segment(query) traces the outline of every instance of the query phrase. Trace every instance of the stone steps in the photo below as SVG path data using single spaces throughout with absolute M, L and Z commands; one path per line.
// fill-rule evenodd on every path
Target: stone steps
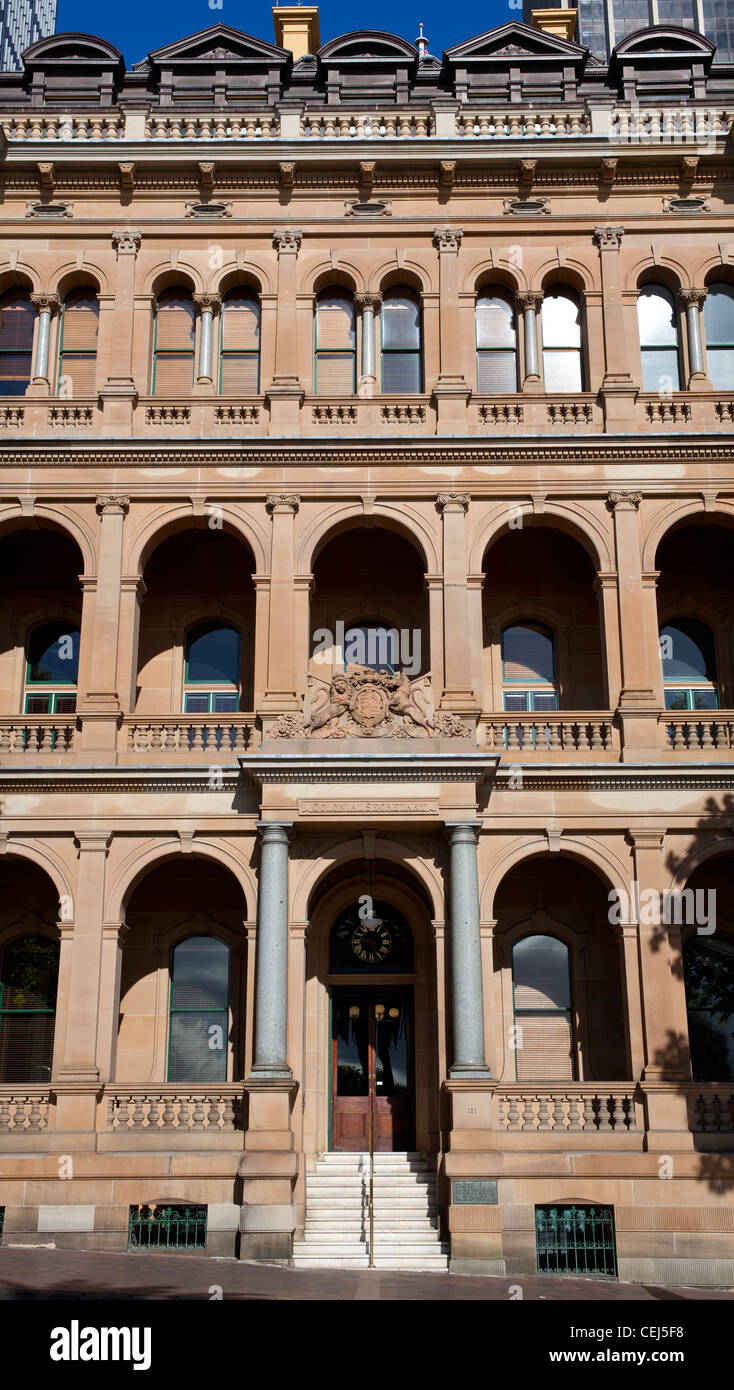
M 374 1177 L 374 1264 L 377 1269 L 405 1269 L 445 1272 L 448 1265 L 448 1247 L 439 1239 L 435 1171 L 419 1154 L 376 1154 Z M 294 1261 L 297 1267 L 368 1269 L 369 1197 L 369 1154 L 330 1153 L 319 1157 L 315 1170 L 307 1174 L 307 1195 L 304 1239 L 294 1242 Z

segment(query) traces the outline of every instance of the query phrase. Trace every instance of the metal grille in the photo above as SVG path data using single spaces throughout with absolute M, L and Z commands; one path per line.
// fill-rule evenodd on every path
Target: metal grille
M 590 1275 L 616 1277 L 617 1272 L 613 1209 L 606 1207 L 580 1206 L 538 1206 L 536 1210 L 536 1230 L 537 1268 L 539 1273 L 563 1275 Z
M 206 1248 L 207 1206 L 193 1206 L 139 1207 L 130 1206 L 129 1249 L 165 1249 Z

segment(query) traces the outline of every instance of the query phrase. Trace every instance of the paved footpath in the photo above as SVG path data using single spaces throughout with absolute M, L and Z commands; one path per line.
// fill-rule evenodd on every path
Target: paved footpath
M 0 1300 L 96 1299 L 211 1300 L 221 1297 L 227 1300 L 379 1300 L 383 1301 L 456 1300 L 508 1301 L 521 1288 L 523 1300 L 615 1302 L 733 1300 L 734 1292 L 621 1283 L 605 1280 L 538 1277 L 498 1277 L 486 1278 L 427 1273 L 334 1270 L 302 1271 L 243 1263 L 234 1260 L 153 1252 L 108 1253 L 14 1248 L 0 1248 Z

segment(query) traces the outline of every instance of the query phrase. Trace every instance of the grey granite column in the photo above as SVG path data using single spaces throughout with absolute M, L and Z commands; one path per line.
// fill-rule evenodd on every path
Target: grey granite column
M 287 1062 L 288 897 L 288 846 L 291 823 L 258 822 L 261 835 L 261 854 L 256 945 L 256 1015 L 255 1052 L 250 1079 L 291 1078 L 291 1070 Z
M 449 1070 L 452 1079 L 482 1079 L 491 1075 L 485 1059 L 482 974 L 477 857 L 477 834 L 480 824 L 477 820 L 446 823 L 451 850 L 450 883 L 450 924 L 453 1024 L 453 1062 Z
M 537 319 L 543 297 L 542 292 L 520 292 L 517 297 L 518 307 L 522 310 L 524 317 L 525 378 L 540 379 Z
M 694 288 L 680 290 L 680 300 L 686 314 L 690 376 L 704 376 L 703 356 L 700 321 L 700 312 L 707 294 L 707 290 Z

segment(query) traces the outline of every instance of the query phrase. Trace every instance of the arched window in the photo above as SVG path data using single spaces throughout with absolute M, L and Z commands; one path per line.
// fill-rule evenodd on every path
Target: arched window
M 680 390 L 679 320 L 675 300 L 671 291 L 663 284 L 648 284 L 641 289 L 637 302 L 643 390 L 653 392 L 667 393 Z
M 690 937 L 683 945 L 684 974 L 692 1071 L 694 1081 L 727 1082 L 734 1080 L 734 943 L 720 932 L 705 941 L 699 936 Z
M 477 389 L 480 394 L 498 394 L 514 392 L 518 389 L 516 319 L 514 306 L 509 296 L 501 291 L 485 290 L 477 297 L 476 312 Z
M 35 628 L 29 636 L 26 655 L 25 712 L 31 714 L 66 714 L 74 712 L 76 708 L 80 632 L 77 624 L 57 620 Z
M 551 630 L 539 623 L 525 622 L 506 627 L 503 631 L 501 641 L 502 654 L 503 708 L 507 711 L 545 711 L 558 709 L 555 662 L 554 639 Z
M 381 314 L 382 354 L 382 391 L 386 394 L 415 394 L 423 391 L 422 338 L 421 310 L 418 296 L 410 289 L 403 286 L 386 291 L 383 297 Z
M 372 904 L 372 917 L 363 916 L 365 907 L 357 904 L 342 911 L 333 926 L 330 938 L 330 971 L 337 973 L 395 973 L 410 972 L 414 969 L 412 933 L 408 922 L 400 911 L 386 902 L 375 899 Z
M 534 1080 L 575 1080 L 571 993 L 568 948 L 560 939 L 547 935 L 532 935 L 515 942 L 512 954 L 513 996 L 514 1004 L 516 1077 L 517 1081 Z
M 356 387 L 356 344 L 355 311 L 352 297 L 347 291 L 336 289 L 323 289 L 317 297 L 315 323 L 315 367 L 314 372 L 315 394 L 333 396 L 354 394 Z
M 240 636 L 235 628 L 208 621 L 191 629 L 187 635 L 185 655 L 184 711 L 190 713 L 230 713 L 238 710 L 240 687 Z
M 716 390 L 734 390 L 734 289 L 726 283 L 714 283 L 709 286 L 707 297 L 704 303 L 704 327 L 706 341 L 708 376 Z
M 3 951 L 0 975 L 0 1083 L 42 1083 L 50 1080 L 54 1033 L 59 951 L 57 944 L 43 936 L 31 936 L 13 940 Z
M 81 397 L 93 395 L 95 386 L 99 311 L 98 295 L 94 289 L 87 287 L 80 287 L 69 292 L 65 297 L 62 310 L 59 357 L 59 394 Z
M 159 395 L 181 395 L 190 393 L 194 380 L 195 323 L 195 310 L 191 292 L 184 287 L 172 287 L 161 292 L 157 300 L 155 322 L 153 391 Z
M 229 1025 L 229 998 L 230 952 L 226 944 L 216 937 L 190 937 L 181 942 L 173 951 L 170 1006 L 170 1028 L 168 1080 L 172 1082 L 224 1082 L 227 1078 L 227 1060 Z
M 254 291 L 241 287 L 234 287 L 225 293 L 222 302 L 220 360 L 220 394 L 258 395 L 260 387 L 260 306 L 258 298 Z
M 582 317 L 580 300 L 574 290 L 564 286 L 553 286 L 545 291 L 541 312 L 542 347 L 544 381 L 547 392 L 579 392 L 585 389 L 582 346 Z
M 386 669 L 393 673 L 400 667 L 400 642 L 398 630 L 378 623 L 366 623 L 346 629 L 344 640 L 344 667 L 355 664 L 369 667 L 376 671 Z
M 708 625 L 695 619 L 679 618 L 668 623 L 660 630 L 660 641 L 666 708 L 673 711 L 718 709 L 719 705 L 714 633 Z
M 35 315 L 29 291 L 23 288 L 14 287 L 5 291 L 0 298 L 0 395 L 9 396 L 24 395 L 32 374 L 32 355 Z

